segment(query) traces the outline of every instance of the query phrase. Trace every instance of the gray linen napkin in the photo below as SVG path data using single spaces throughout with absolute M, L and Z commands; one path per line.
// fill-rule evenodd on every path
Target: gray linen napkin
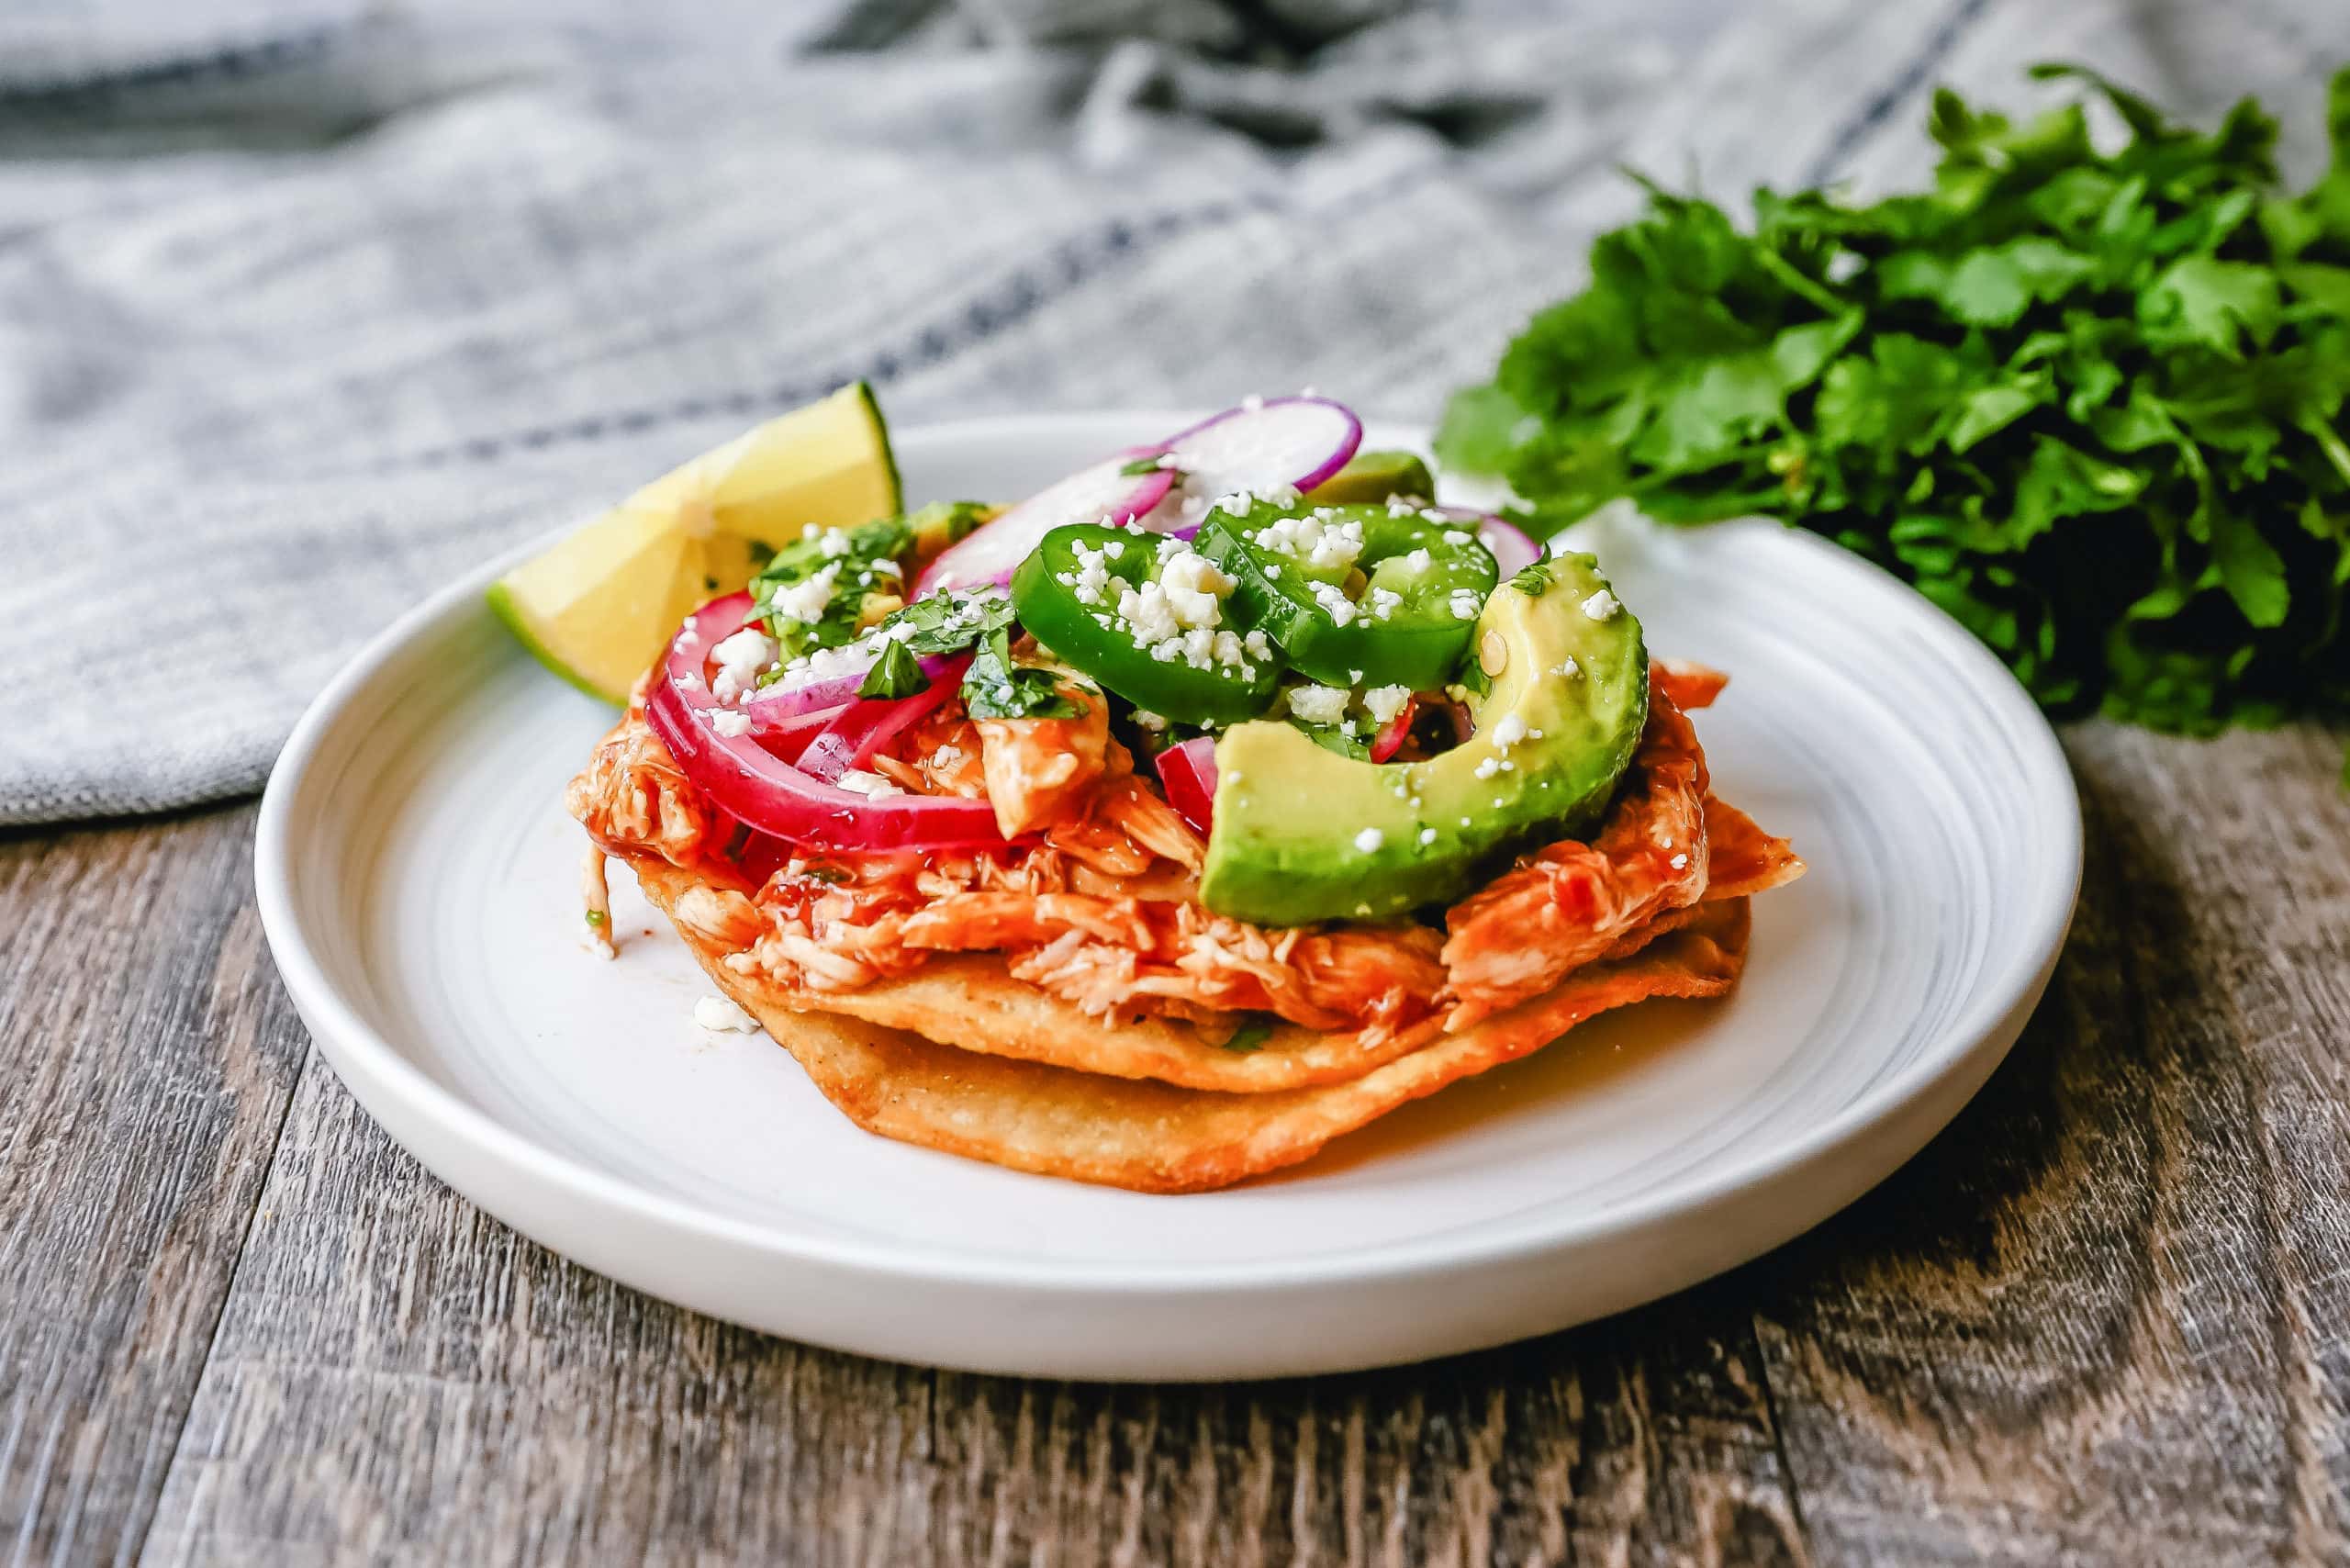
M 2341 1 L 2038 0 L 1603 0 L 1414 7 L 1399 0 L 844 0 L 817 5 L 512 6 L 251 0 L 214 6 L 48 0 L 0 17 L 0 824 L 167 809 L 255 790 L 301 706 L 359 641 L 464 567 L 849 376 L 872 378 L 897 421 L 985 411 L 1203 403 L 1311 382 L 1377 414 L 1431 419 L 1449 386 L 1479 375 L 1528 311 L 1575 284 L 1590 235 L 1633 207 L 1618 162 L 1735 196 L 1757 182 L 1914 180 L 1930 164 L 1918 125 L 1932 82 L 2016 101 L 2024 62 L 2083 58 L 2197 116 L 2248 90 L 2288 117 L 2289 159 L 2307 168 L 2324 71 L 2350 50 Z

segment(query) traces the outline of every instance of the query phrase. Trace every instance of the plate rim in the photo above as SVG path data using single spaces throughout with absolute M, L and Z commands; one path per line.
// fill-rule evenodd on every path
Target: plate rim
M 560 1194 L 704 1243 L 750 1249 L 783 1262 L 857 1272 L 883 1283 L 989 1287 L 1060 1294 L 1219 1294 L 1388 1282 L 1522 1264 L 1680 1221 L 1814 1167 L 1930 1103 L 1936 1092 L 1971 1071 L 1976 1080 L 1919 1137 L 1857 1190 L 1867 1191 L 1908 1160 L 1966 1103 L 2009 1049 L 2054 969 L 2076 905 L 2085 854 L 2078 790 L 2053 729 L 2004 665 L 1944 611 L 1886 570 L 1808 532 L 1757 518 L 1707 526 L 1766 531 L 1864 592 L 1894 594 L 1942 649 L 1976 674 L 2035 786 L 2026 798 L 2063 852 L 2043 864 L 2014 955 L 1908 1065 L 1833 1115 L 1776 1145 L 1599 1211 L 1564 1210 L 1516 1229 L 1451 1247 L 1440 1234 L 1290 1259 L 1161 1265 L 938 1253 L 921 1244 L 811 1235 L 711 1210 L 599 1170 L 508 1126 L 433 1080 L 372 1025 L 326 971 L 297 915 L 295 813 L 310 765 L 381 669 L 437 624 L 469 610 L 487 616 L 482 596 L 489 582 L 585 520 L 574 519 L 518 543 L 431 593 L 355 651 L 305 710 L 271 769 L 255 829 L 253 875 L 259 915 L 274 963 L 319 1050 L 375 1122 L 442 1181 L 487 1209 L 377 1110 L 352 1073 L 400 1101 L 399 1109 L 467 1145 L 472 1155 L 536 1179 Z M 1136 421 L 1177 428 L 1199 410 L 1031 412 L 912 424 L 891 432 L 894 445 L 1037 436 L 1039 427 L 1114 429 Z M 1426 446 L 1426 427 L 1389 425 L 1407 443 Z M 1838 1211 L 1848 1198 L 1796 1225 L 1790 1237 Z

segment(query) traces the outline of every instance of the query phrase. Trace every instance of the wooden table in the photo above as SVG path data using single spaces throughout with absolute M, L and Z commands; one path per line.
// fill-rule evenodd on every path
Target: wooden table
M 450 1194 L 374 1127 L 314 1055 L 272 970 L 250 895 L 251 808 L 0 842 L 0 1562 L 14 1563 L 881 1563 L 2088 1562 L 2186 1564 L 2350 1560 L 2350 828 L 2339 737 L 2306 728 L 2200 745 L 2090 724 L 2066 734 L 2088 824 L 2087 883 L 2064 965 L 2031 1028 L 1975 1103 L 1924 1155 L 1850 1211 L 1764 1260 L 1670 1301 L 1547 1340 L 1408 1370 L 1253 1386 L 1111 1389 L 933 1372 L 799 1347 L 677 1310 L 568 1265 Z

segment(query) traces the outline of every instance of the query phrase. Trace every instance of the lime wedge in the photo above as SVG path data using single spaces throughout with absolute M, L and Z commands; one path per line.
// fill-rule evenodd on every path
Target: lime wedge
M 862 382 L 777 418 L 672 471 L 500 578 L 487 592 L 489 606 L 539 660 L 571 684 L 616 704 L 660 654 L 684 616 L 709 599 L 744 588 L 752 572 L 755 546 L 778 547 L 811 526 L 851 526 L 901 510 L 900 485 L 884 422 L 868 387 Z

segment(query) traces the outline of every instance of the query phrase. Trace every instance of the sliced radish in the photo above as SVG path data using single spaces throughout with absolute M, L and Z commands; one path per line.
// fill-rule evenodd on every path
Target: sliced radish
M 1216 498 L 1237 492 L 1264 493 L 1286 486 L 1304 492 L 1340 470 L 1357 451 L 1363 434 L 1359 419 L 1345 406 L 1321 398 L 1295 397 L 1246 403 L 1171 437 L 1159 450 L 1183 476 L 1178 526 L 1163 531 L 1188 533 Z
M 1132 454 L 1109 458 L 1060 480 L 1002 513 L 935 559 L 915 583 L 915 598 L 946 588 L 1007 584 L 1015 569 L 1048 531 L 1068 523 L 1124 523 L 1152 510 L 1171 488 L 1175 476 L 1161 469 L 1133 476 L 1125 472 L 1136 460 Z
M 1544 548 L 1517 526 L 1496 515 L 1461 507 L 1446 506 L 1423 509 L 1457 521 L 1474 529 L 1495 559 L 1501 579 L 1505 579 L 1544 557 Z

